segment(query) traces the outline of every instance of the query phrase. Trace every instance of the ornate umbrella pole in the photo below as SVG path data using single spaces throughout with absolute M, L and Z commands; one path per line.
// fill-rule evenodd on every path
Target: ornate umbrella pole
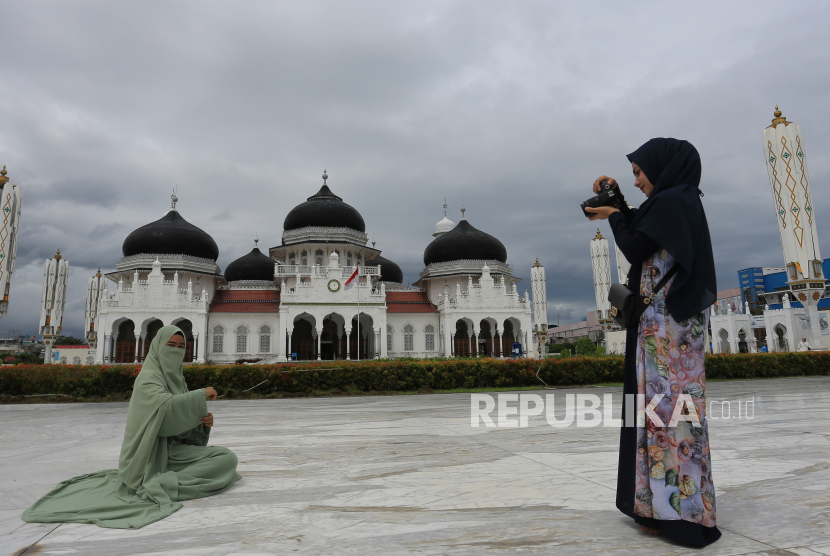
M 5 164 L 0 172 L 0 233 L 0 294 L 2 298 L 0 302 L 0 317 L 5 316 L 8 310 L 11 282 L 15 261 L 22 208 L 22 195 L 20 186 L 9 183 Z
M 69 262 L 61 257 L 59 249 L 54 257 L 45 261 L 39 329 L 45 343 L 44 363 L 51 363 L 51 354 L 55 337 L 59 335 L 62 329 L 62 323 L 69 268 Z
M 786 266 L 787 280 L 795 298 L 807 309 L 810 322 L 812 346 L 817 347 L 821 345 L 817 306 L 825 291 L 825 285 L 816 224 L 816 217 L 812 200 L 803 138 L 798 124 L 786 121 L 777 105 L 771 125 L 763 131 L 763 144 L 781 242 Z

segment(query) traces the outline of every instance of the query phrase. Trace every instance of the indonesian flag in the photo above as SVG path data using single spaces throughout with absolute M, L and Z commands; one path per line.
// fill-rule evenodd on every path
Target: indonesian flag
M 354 285 L 357 280 L 359 273 L 359 267 L 356 267 L 352 274 L 350 276 L 345 282 L 345 290 L 350 290 Z

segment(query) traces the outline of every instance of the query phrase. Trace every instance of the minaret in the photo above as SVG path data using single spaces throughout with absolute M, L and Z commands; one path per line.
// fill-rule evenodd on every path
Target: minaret
M 778 226 L 786 265 L 787 281 L 795 296 L 806 308 L 809 316 L 813 346 L 821 346 L 821 341 L 817 304 L 825 290 L 825 286 L 813 203 L 811 194 L 803 139 L 799 125 L 786 120 L 777 106 L 771 125 L 763 131 L 763 144 Z
M 624 256 L 619 247 L 615 244 L 615 253 L 616 265 L 619 283 L 627 285 L 628 281 L 628 275 L 631 265 Z
M 69 267 L 68 261 L 62 258 L 58 249 L 56 256 L 46 260 L 45 263 L 39 329 L 45 343 L 44 363 L 51 364 L 51 354 L 54 338 L 59 335 L 62 329 L 62 322 Z
M 103 277 L 99 269 L 97 273 L 89 279 L 86 301 L 85 316 L 85 327 L 86 337 L 89 344 L 93 348 L 97 346 L 97 340 L 96 323 L 98 316 L 98 312 L 107 293 L 106 277 Z
M 595 293 L 597 306 L 598 318 L 601 321 L 609 319 L 610 305 L 608 298 L 608 294 L 612 283 L 609 246 L 607 240 L 603 237 L 598 229 L 595 237 L 590 242 L 591 255 Z
M 545 353 L 548 323 L 546 292 L 546 281 L 545 270 L 537 258 L 535 265 L 531 267 L 530 272 L 532 293 L 533 311 L 533 320 L 538 340 L 538 348 L 540 357 L 544 357 Z
M 0 294 L 2 298 L 0 302 L 0 317 L 5 316 L 8 310 L 8 306 L 12 276 L 14 269 L 20 223 L 22 202 L 22 196 L 20 187 L 13 184 L 7 186 L 9 180 L 5 164 L 0 174 L 0 203 L 2 207 L 2 214 L 0 224 Z

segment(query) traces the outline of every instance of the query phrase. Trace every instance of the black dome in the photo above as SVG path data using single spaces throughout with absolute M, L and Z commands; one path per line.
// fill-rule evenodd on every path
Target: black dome
M 381 256 L 378 256 L 368 264 L 375 266 L 381 265 L 381 275 L 379 279 L 382 281 L 388 282 L 403 283 L 403 274 L 401 268 L 395 263 Z
M 452 230 L 441 235 L 432 241 L 424 251 L 424 265 L 457 260 L 495 260 L 506 263 L 507 259 L 507 253 L 505 247 L 498 239 L 475 228 L 467 220 L 463 219 Z
M 322 227 L 348 228 L 365 233 L 365 223 L 359 212 L 349 205 L 343 202 L 341 198 L 333 194 L 325 183 L 318 192 L 290 211 L 284 222 L 284 230 L 294 230 L 311 226 Z
M 228 282 L 243 280 L 262 280 L 269 281 L 273 280 L 275 268 L 274 267 L 275 261 L 265 255 L 256 247 L 251 252 L 235 260 L 229 264 L 225 270 L 224 276 Z
M 219 254 L 218 246 L 211 236 L 199 228 L 186 221 L 174 208 L 160 219 L 156 221 L 145 225 L 135 230 L 127 236 L 122 247 L 122 252 L 125 257 L 140 254 L 181 254 L 208 259 L 216 261 Z

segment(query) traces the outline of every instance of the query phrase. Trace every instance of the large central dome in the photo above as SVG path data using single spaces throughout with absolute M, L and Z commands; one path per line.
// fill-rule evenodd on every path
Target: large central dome
M 325 183 L 328 176 L 323 174 L 324 184 L 318 192 L 290 211 L 284 222 L 284 230 L 287 231 L 310 227 L 347 228 L 361 232 L 365 232 L 365 222 L 358 211 L 333 193 Z
M 186 255 L 217 261 L 219 253 L 218 246 L 211 236 L 199 228 L 189 223 L 175 209 L 171 209 L 165 216 L 158 220 L 140 227 L 128 235 L 123 244 L 122 251 L 125 257 L 142 254 L 154 255 L 159 254 Z
M 431 242 L 424 251 L 424 265 L 429 265 L 435 263 L 463 260 L 499 261 L 503 263 L 507 262 L 507 252 L 503 244 L 496 238 L 473 227 L 467 220 L 463 219 L 451 230 L 442 234 Z

